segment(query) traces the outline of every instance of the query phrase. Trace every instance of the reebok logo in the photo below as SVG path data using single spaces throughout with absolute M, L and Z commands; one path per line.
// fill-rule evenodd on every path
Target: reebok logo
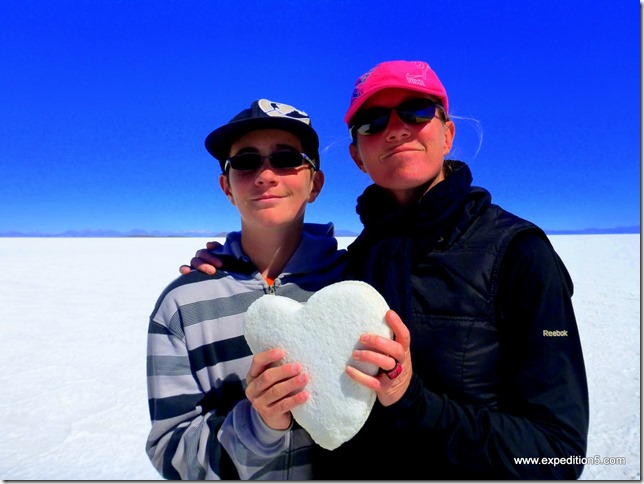
M 553 331 L 549 330 L 543 330 L 543 336 L 546 337 L 567 337 L 568 335 L 567 330 L 557 330 Z

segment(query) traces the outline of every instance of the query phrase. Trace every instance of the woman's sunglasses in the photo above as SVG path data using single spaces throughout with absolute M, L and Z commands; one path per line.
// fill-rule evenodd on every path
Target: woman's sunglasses
M 435 117 L 437 109 L 443 110 L 442 106 L 429 99 L 423 98 L 419 98 L 406 101 L 393 108 L 375 107 L 367 109 L 356 116 L 350 129 L 351 133 L 354 138 L 356 132 L 363 135 L 377 134 L 385 130 L 390 120 L 391 112 L 395 111 L 401 120 L 410 124 L 420 124 L 429 122 Z
M 255 171 L 259 169 L 262 164 L 263 159 L 267 158 L 273 169 L 290 169 L 299 167 L 308 162 L 314 170 L 318 169 L 311 158 L 304 153 L 300 153 L 295 151 L 277 151 L 267 156 L 263 156 L 257 153 L 244 153 L 236 155 L 226 160 L 224 168 L 224 173 L 230 168 L 240 171 Z

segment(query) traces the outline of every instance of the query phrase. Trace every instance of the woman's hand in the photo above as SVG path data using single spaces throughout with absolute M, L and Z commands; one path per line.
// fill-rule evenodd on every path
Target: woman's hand
M 368 375 L 352 366 L 347 366 L 346 371 L 351 378 L 361 384 L 376 391 L 378 399 L 383 406 L 389 406 L 397 402 L 403 395 L 409 386 L 412 374 L 412 364 L 410 352 L 410 332 L 395 311 L 389 310 L 384 317 L 394 334 L 394 340 L 373 334 L 363 334 L 359 341 L 366 349 L 353 351 L 353 358 L 359 361 L 373 364 L 381 369 L 375 376 Z M 398 362 L 403 366 L 400 374 L 391 380 L 386 374 L 396 367 Z
M 291 410 L 295 407 L 308 401 L 309 395 L 304 389 L 309 380 L 308 374 L 302 373 L 302 366 L 298 363 L 288 363 L 277 366 L 271 366 L 284 357 L 285 353 L 283 349 L 272 349 L 257 354 L 253 358 L 250 369 L 246 378 L 247 382 L 246 396 L 266 424 L 276 430 L 284 430 L 289 428 L 292 419 Z
M 179 270 L 182 275 L 186 275 L 191 272 L 192 268 L 193 268 L 209 275 L 214 275 L 216 272 L 216 268 L 220 268 L 222 264 L 221 260 L 216 257 L 209 252 L 220 246 L 221 244 L 215 241 L 211 241 L 206 243 L 206 248 L 198 250 L 195 255 L 191 260 L 189 265 L 181 265 Z

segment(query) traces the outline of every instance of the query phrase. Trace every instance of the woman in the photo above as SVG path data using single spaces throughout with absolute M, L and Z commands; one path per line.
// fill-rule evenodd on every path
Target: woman
M 571 299 L 573 287 L 570 277 L 542 230 L 492 204 L 489 192 L 473 186 L 469 168 L 462 162 L 444 161 L 451 148 L 456 128 L 449 117 L 447 92 L 434 72 L 423 62 L 394 61 L 382 63 L 358 79 L 345 120 L 354 136 L 349 150 L 353 160 L 375 182 L 359 197 L 357 210 L 365 229 L 350 248 L 350 275 L 374 285 L 404 321 L 411 335 L 401 362 L 404 370 L 397 381 L 401 387 L 389 405 L 376 405 L 367 423 L 355 438 L 332 453 L 321 451 L 313 470 L 319 478 L 466 479 L 578 478 L 582 465 L 519 465 L 514 458 L 585 457 L 588 422 L 588 395 L 582 351 Z M 377 387 L 377 382 L 351 368 L 347 370 L 367 386 Z M 392 456 L 388 466 L 368 465 L 384 455 Z M 349 472 L 333 471 L 347 465 Z

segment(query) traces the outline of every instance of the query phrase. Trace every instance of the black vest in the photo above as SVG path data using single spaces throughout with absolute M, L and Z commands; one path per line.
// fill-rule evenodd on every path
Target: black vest
M 510 242 L 519 233 L 529 229 L 541 232 L 536 226 L 509 213 L 494 205 L 488 205 L 462 234 L 454 232 L 448 235 L 439 236 L 434 246 L 410 268 L 411 283 L 406 305 L 411 308 L 406 322 L 411 333 L 411 348 L 414 371 L 435 393 L 444 393 L 465 403 L 478 403 L 495 407 L 497 395 L 499 348 L 499 339 L 495 299 L 497 294 L 499 270 L 502 258 Z

